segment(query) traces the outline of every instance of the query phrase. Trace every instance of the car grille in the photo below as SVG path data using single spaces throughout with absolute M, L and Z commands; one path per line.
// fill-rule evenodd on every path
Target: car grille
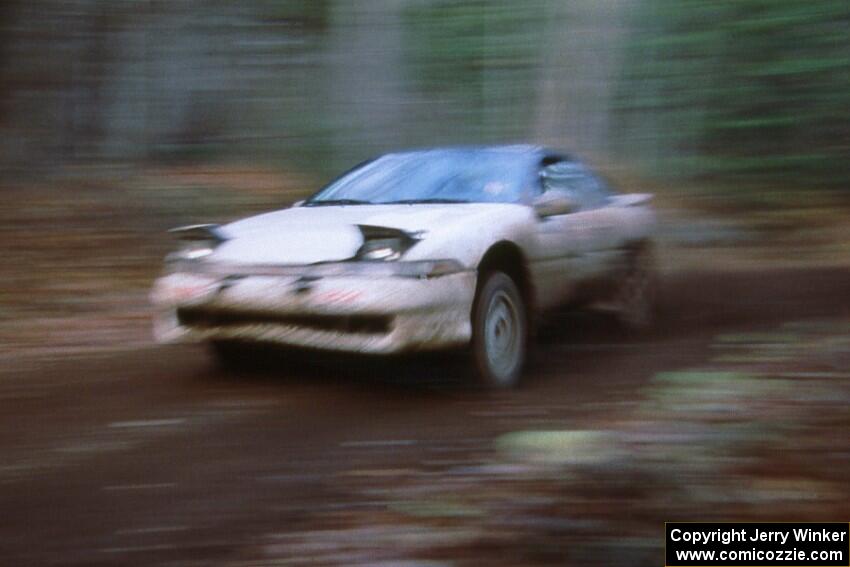
M 386 334 L 391 330 L 392 316 L 370 315 L 288 315 L 226 311 L 195 308 L 179 308 L 176 313 L 180 325 L 200 329 L 258 324 L 266 324 L 305 328 L 314 330 L 364 334 Z

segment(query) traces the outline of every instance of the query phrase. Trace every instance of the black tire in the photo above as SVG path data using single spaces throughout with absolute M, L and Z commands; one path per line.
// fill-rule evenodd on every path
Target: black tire
M 629 258 L 627 270 L 619 283 L 614 299 L 617 311 L 617 319 L 624 331 L 630 334 L 638 334 L 646 332 L 652 328 L 657 317 L 657 293 L 658 282 L 654 255 L 651 247 L 645 246 L 635 250 Z
M 497 271 L 482 274 L 472 314 L 472 360 L 477 379 L 482 386 L 493 389 L 504 389 L 514 387 L 518 384 L 526 360 L 529 330 L 527 310 L 521 294 L 515 282 L 505 273 Z

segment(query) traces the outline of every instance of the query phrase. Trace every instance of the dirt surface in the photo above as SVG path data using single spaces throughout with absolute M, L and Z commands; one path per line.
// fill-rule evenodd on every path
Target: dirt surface
M 649 337 L 625 337 L 604 313 L 563 313 L 542 330 L 525 382 L 516 392 L 488 393 L 470 389 L 462 361 L 447 355 L 383 360 L 296 352 L 258 358 L 255 371 L 228 374 L 217 369 L 202 347 L 158 347 L 151 342 L 146 294 L 163 254 L 173 245 L 163 234 L 168 226 L 244 216 L 300 198 L 313 183 L 275 173 L 215 168 L 131 173 L 81 171 L 77 179 L 4 187 L 0 215 L 0 430 L 0 565 L 409 565 L 661 565 L 663 520 L 845 520 L 850 484 L 843 473 L 850 465 L 850 275 L 846 211 L 831 201 L 803 207 L 699 211 L 685 200 L 661 198 L 664 314 Z
M 848 320 L 850 269 L 679 274 L 665 279 L 665 314 L 656 332 L 640 340 L 623 338 L 603 314 L 565 314 L 545 329 L 523 388 L 513 392 L 490 394 L 467 389 L 458 361 L 446 356 L 387 361 L 294 354 L 269 361 L 264 371 L 236 375 L 217 372 L 201 348 L 155 346 L 144 342 L 133 348 L 84 352 L 46 358 L 35 354 L 6 357 L 0 376 L 0 505 L 0 547 L 4 565 L 245 565 L 326 564 L 401 564 L 472 564 L 492 551 L 492 538 L 442 520 L 404 530 L 392 514 L 406 509 L 380 493 L 417 471 L 453 494 L 476 489 L 487 477 L 455 474 L 471 464 L 487 463 L 498 436 L 515 430 L 593 430 L 611 425 L 633 411 L 652 378 L 664 370 L 703 366 L 714 357 L 713 340 L 719 334 L 762 332 L 790 320 Z M 343 534 L 360 542 L 356 552 L 338 543 Z M 608 514 L 615 517 L 625 495 L 614 496 Z M 325 535 L 319 538 L 295 537 L 313 530 Z M 383 527 L 358 524 L 365 518 Z M 446 544 L 453 552 L 433 552 Z M 525 554 L 516 561 L 535 562 Z

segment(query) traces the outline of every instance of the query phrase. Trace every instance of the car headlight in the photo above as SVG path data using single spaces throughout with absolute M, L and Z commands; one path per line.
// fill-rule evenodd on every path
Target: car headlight
M 166 264 L 176 264 L 199 261 L 211 255 L 216 247 L 230 238 L 219 225 L 205 224 L 179 227 L 168 231 L 177 237 L 181 243 L 179 248 L 166 256 Z
M 394 264 L 396 271 L 395 275 L 403 277 L 426 278 L 433 278 L 458 273 L 465 270 L 464 266 L 456 260 L 446 259 L 441 260 L 433 260 L 402 262 L 398 262 Z
M 353 261 L 341 263 L 344 267 L 324 268 L 331 270 L 342 270 L 349 274 L 355 273 L 359 275 L 392 276 L 414 278 L 434 278 L 464 271 L 464 266 L 456 260 L 446 259 L 415 261 L 401 261 L 402 256 L 425 236 L 425 231 L 412 232 L 390 227 L 366 225 L 357 225 L 363 237 L 363 243 L 354 256 Z
M 166 256 L 166 261 L 194 261 L 202 259 L 212 254 L 215 246 L 213 243 L 200 241 L 185 242 L 184 244 L 175 251 Z
M 357 225 L 363 238 L 363 243 L 355 255 L 356 260 L 391 262 L 399 260 L 405 252 L 420 240 L 423 233 L 419 232 L 414 233 L 390 227 L 363 225 Z
M 390 238 L 392 239 L 382 239 L 366 241 L 359 250 L 357 255 L 358 259 L 364 260 L 385 261 L 395 261 L 401 258 L 403 251 L 403 246 L 400 239 Z
M 465 267 L 456 260 L 446 259 L 438 260 L 408 261 L 392 261 L 370 260 L 339 262 L 332 262 L 308 266 L 304 271 L 304 275 L 319 277 L 344 277 L 348 276 L 371 277 L 400 277 L 429 279 L 457 273 L 465 271 Z

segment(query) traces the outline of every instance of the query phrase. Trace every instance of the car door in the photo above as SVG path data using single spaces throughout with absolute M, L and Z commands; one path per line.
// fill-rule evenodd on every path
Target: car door
M 619 255 L 620 245 L 617 226 L 618 222 L 617 209 L 610 206 L 611 193 L 604 181 L 597 176 L 584 164 L 575 163 L 575 175 L 571 179 L 571 188 L 579 204 L 579 208 L 575 220 L 579 223 L 582 236 L 582 277 L 586 280 L 593 280 L 607 275 L 616 263 Z
M 609 260 L 607 251 L 614 246 L 615 220 L 606 210 L 607 197 L 603 195 L 602 188 L 589 170 L 580 163 L 566 158 L 548 157 L 542 161 L 539 173 L 539 195 L 551 190 L 560 190 L 569 195 L 574 204 L 574 209 L 567 213 L 539 218 L 536 227 L 538 251 L 537 275 L 538 301 L 543 308 L 569 300 L 577 286 L 604 274 Z

